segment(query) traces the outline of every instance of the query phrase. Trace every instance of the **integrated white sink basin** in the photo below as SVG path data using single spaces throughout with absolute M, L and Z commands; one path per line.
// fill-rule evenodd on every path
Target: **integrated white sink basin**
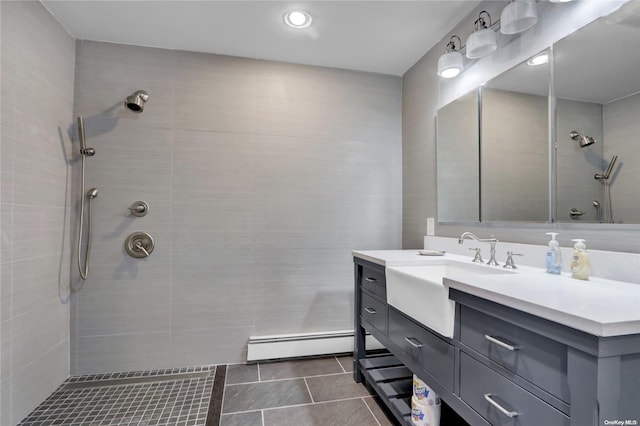
M 389 304 L 410 317 L 444 336 L 452 338 L 454 325 L 455 303 L 448 298 L 448 288 L 443 283 L 443 278 L 468 281 L 475 275 L 499 275 L 512 273 L 511 271 L 482 264 L 466 263 L 448 260 L 443 260 L 435 264 L 424 266 L 408 266 L 386 267 L 387 300 Z

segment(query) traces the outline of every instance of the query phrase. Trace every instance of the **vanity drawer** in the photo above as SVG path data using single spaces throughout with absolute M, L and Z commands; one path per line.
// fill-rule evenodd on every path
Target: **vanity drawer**
M 567 376 L 567 347 L 560 343 L 496 318 L 467 307 L 461 306 L 461 317 L 460 340 L 464 344 L 535 385 L 566 402 L 570 401 Z
M 460 395 L 463 400 L 490 423 L 495 426 L 509 425 L 528 426 L 569 426 L 569 418 L 562 413 L 501 375 L 465 354 L 461 352 L 461 370 Z
M 388 338 L 415 362 L 420 365 L 449 389 L 453 390 L 454 374 L 454 347 L 429 331 L 422 326 L 390 307 L 389 312 Z
M 361 318 L 386 336 L 387 334 L 387 305 L 363 292 L 362 293 L 362 307 L 360 312 Z
M 360 283 L 360 287 L 365 290 L 381 298 L 386 301 L 386 280 L 384 271 L 378 271 L 371 268 L 363 267 L 362 270 L 362 274 Z

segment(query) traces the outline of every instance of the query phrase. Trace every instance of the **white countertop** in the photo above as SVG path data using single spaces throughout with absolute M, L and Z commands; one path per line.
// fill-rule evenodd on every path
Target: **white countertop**
M 636 284 L 591 277 L 588 281 L 573 279 L 570 275 L 564 274 L 559 276 L 546 273 L 543 269 L 524 266 L 519 266 L 512 274 L 488 275 L 469 273 L 468 277 L 453 280 L 445 277 L 444 285 L 534 315 L 598 336 L 604 337 L 634 334 L 640 334 L 640 285 Z M 471 257 L 449 254 L 442 256 L 420 256 L 417 250 L 381 250 L 379 251 L 354 251 L 353 256 L 384 266 L 400 266 L 425 265 L 441 263 L 445 259 L 461 262 L 471 262 Z

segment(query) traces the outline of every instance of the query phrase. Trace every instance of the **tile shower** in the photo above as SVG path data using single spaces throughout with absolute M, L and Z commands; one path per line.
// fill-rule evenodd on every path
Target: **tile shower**
M 401 88 L 400 77 L 204 54 L 73 40 L 38 2 L 2 2 L 2 254 L 1 316 L 2 364 L 0 424 L 16 424 L 69 377 L 242 362 L 248 336 L 350 329 L 352 318 L 352 274 L 350 252 L 354 247 L 399 248 L 401 244 Z M 87 159 L 86 184 L 101 191 L 93 203 L 93 242 L 89 278 L 82 282 L 75 266 L 78 208 L 78 146 L 74 116 L 84 116 L 87 144 L 96 150 L 95 156 Z M 157 241 L 154 253 L 145 260 L 129 258 L 122 247 L 127 234 L 145 230 Z M 139 88 L 151 94 L 143 115 L 124 110 L 123 98 Z M 139 199 L 150 204 L 149 214 L 142 218 L 130 216 L 128 207 Z

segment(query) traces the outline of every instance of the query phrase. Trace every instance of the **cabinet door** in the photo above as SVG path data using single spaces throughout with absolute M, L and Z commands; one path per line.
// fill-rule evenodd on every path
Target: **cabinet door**
M 377 299 L 363 292 L 362 295 L 361 319 L 385 335 L 387 335 L 387 304 L 381 302 Z
M 566 402 L 570 401 L 569 396 L 567 374 L 567 346 L 502 320 L 467 307 L 462 305 L 461 314 L 461 342 L 523 378 Z
M 461 380 L 460 395 L 463 400 L 490 423 L 495 426 L 569 426 L 569 418 L 559 411 L 507 379 L 464 353 L 461 353 Z
M 388 329 L 389 339 L 400 348 L 407 355 L 431 374 L 450 390 L 453 390 L 454 372 L 454 347 L 409 318 L 389 307 L 389 322 Z

